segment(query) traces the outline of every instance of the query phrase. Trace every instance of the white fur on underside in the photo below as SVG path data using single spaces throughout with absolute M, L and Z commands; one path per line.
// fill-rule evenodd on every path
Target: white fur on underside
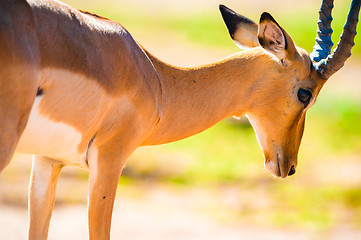
M 81 133 L 71 126 L 64 123 L 53 121 L 46 117 L 41 115 L 39 111 L 39 105 L 43 97 L 39 96 L 35 100 L 27 125 L 17 146 L 16 152 L 21 153 L 33 154 L 47 157 L 59 160 L 67 165 L 78 165 L 83 166 L 85 153 L 78 153 L 78 146 L 82 138 Z

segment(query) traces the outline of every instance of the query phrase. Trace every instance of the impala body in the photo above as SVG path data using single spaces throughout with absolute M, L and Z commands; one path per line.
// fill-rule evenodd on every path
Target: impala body
M 343 35 L 336 51 L 330 54 L 332 48 L 330 23 L 333 1 L 324 0 L 320 12 L 319 29 L 314 50 L 311 55 L 296 46 L 285 30 L 267 13 L 263 13 L 258 24 L 221 5 L 220 9 L 231 36 L 236 43 L 249 49 L 209 65 L 191 68 L 179 68 L 163 62 L 141 47 L 120 24 L 87 12 L 79 11 L 55 0 L 2 0 L 0 4 L 0 129 L 0 171 L 6 167 L 15 151 L 34 155 L 29 194 L 29 239 L 46 239 L 54 201 L 57 180 L 62 167 L 71 165 L 89 169 L 89 197 L 88 206 L 90 239 L 109 239 L 112 211 L 117 184 L 127 158 L 138 146 L 153 145 L 175 141 L 198 133 L 231 116 L 248 115 L 264 154 L 266 167 L 273 175 L 284 178 L 295 173 L 298 151 L 303 132 L 306 112 L 312 105 L 326 80 L 341 67 L 350 54 L 353 43 L 360 5 L 360 0 L 353 0 Z

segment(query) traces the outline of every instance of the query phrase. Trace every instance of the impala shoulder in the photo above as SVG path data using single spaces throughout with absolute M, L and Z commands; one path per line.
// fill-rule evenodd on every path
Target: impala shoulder
M 0 9 L 0 31 L 7 30 L 11 27 L 13 28 L 18 27 L 16 28 L 32 25 L 32 16 L 31 7 L 29 3 L 27 1 L 23 0 L 1 0 Z M 27 24 L 26 25 L 22 23 L 22 21 L 27 22 Z

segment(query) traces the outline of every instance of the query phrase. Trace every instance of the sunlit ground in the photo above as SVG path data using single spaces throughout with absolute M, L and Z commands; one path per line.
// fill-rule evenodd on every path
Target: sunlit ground
M 240 121 L 226 120 L 209 130 L 194 137 L 168 145 L 142 148 L 136 151 L 129 160 L 119 185 L 113 218 L 112 239 L 168 239 L 361 239 L 361 41 L 358 36 L 352 60 L 326 84 L 315 105 L 308 112 L 305 132 L 300 150 L 298 167 L 295 175 L 285 180 L 275 179 L 264 169 L 262 155 L 252 128 L 244 118 Z M 182 66 L 190 66 L 211 62 L 238 51 L 229 37 L 218 11 L 218 1 L 144 1 L 83 1 L 69 0 L 68 3 L 78 8 L 91 11 L 118 21 L 123 24 L 144 47 L 165 61 Z M 87 175 L 85 171 L 70 168 L 64 170 L 60 178 L 54 214 L 50 229 L 50 239 L 87 239 L 86 201 L 87 197 Z M 295 40 L 296 44 L 310 51 L 313 45 L 319 1 L 261 1 L 222 1 L 235 10 L 256 20 L 263 10 L 269 11 Z M 30 157 L 18 155 L 0 176 L 0 239 L 25 239 L 27 228 L 26 203 L 27 187 L 31 162 Z M 349 1 L 335 1 L 335 43 L 342 26 Z

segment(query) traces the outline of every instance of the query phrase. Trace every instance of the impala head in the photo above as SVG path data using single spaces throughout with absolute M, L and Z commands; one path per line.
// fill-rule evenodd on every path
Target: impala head
M 263 151 L 266 167 L 273 175 L 284 178 L 295 173 L 295 169 L 297 165 L 297 155 L 303 133 L 306 112 L 314 103 L 323 85 L 330 76 L 341 68 L 350 54 L 356 32 L 361 0 L 353 0 L 343 33 L 337 47 L 331 55 L 332 44 L 331 38 L 332 30 L 330 26 L 332 20 L 331 13 L 333 6 L 333 0 L 323 0 L 320 11 L 316 41 L 313 52 L 309 54 L 304 50 L 295 46 L 294 42 L 284 29 L 278 24 L 270 14 L 263 13 L 258 24 L 236 13 L 227 7 L 220 5 L 220 10 L 232 39 L 239 45 L 251 49 L 247 50 L 250 56 L 257 55 L 260 60 L 258 65 L 249 71 L 257 71 L 256 83 L 258 87 L 249 88 L 249 94 L 247 114 L 250 121 L 256 132 L 259 143 Z

